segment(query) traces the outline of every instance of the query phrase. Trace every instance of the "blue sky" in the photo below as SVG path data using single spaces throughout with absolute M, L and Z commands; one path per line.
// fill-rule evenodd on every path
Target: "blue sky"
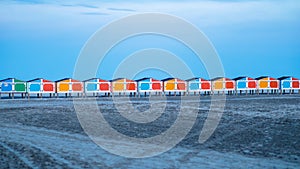
M 175 15 L 184 19 L 193 24 L 207 36 L 215 47 L 223 64 L 225 75 L 230 78 L 245 75 L 256 77 L 263 75 L 278 77 L 284 75 L 290 75 L 300 78 L 300 1 L 244 1 L 232 0 L 220 1 L 216 0 L 196 1 L 98 1 L 87 0 L 53 1 L 48 0 L 12 1 L 5 0 L 0 2 L 0 54 L 1 58 L 0 67 L 0 79 L 14 77 L 24 80 L 28 80 L 38 77 L 54 80 L 66 77 L 72 77 L 76 61 L 81 49 L 90 36 L 99 29 L 113 21 L 126 16 L 146 12 L 158 12 Z M 99 69 L 98 75 L 106 79 L 111 78 L 116 66 L 116 62 L 120 61 L 135 50 L 154 47 L 168 50 L 185 60 L 186 55 L 193 55 L 190 51 L 179 43 L 162 37 L 152 36 L 133 38 L 114 48 L 119 49 L 107 54 L 108 61 L 112 54 L 120 56 L 118 61 L 112 60 L 107 62 L 105 70 Z M 168 74 L 153 70 L 138 73 L 138 77 L 153 75 L 157 79 L 166 78 Z M 202 64 L 191 65 L 192 72 L 197 76 L 208 77 Z

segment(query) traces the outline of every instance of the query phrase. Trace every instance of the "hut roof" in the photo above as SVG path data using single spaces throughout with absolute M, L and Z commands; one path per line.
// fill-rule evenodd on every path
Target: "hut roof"
M 278 80 L 282 80 L 290 78 L 294 78 L 291 76 L 283 76 L 279 78 L 278 79 Z
M 82 81 L 84 82 L 87 82 L 93 80 L 98 80 L 109 81 L 104 79 L 98 78 L 91 78 L 86 80 Z
M 136 80 L 137 82 L 146 80 L 151 79 L 155 81 L 161 81 L 151 77 L 146 77 L 144 78 L 143 78 Z
M 0 80 L 0 81 L 4 81 L 12 79 L 15 79 L 13 78 L 7 78 Z
M 58 82 L 66 80 L 72 80 L 80 82 L 82 81 L 71 78 L 65 78 L 61 79 L 54 82 Z
M 186 81 L 194 81 L 192 80 L 202 79 L 198 77 L 194 77 L 194 78 L 187 79 Z
M 89 79 L 82 81 L 85 82 L 98 79 L 99 78 L 89 78 Z
M 146 78 L 142 78 L 135 81 L 144 81 L 145 80 L 152 79 L 154 78 L 148 77 L 144 77 Z
M 232 80 L 232 79 L 225 77 L 217 77 L 210 80 L 213 81 L 218 80 L 222 78 L 223 78 L 227 80 Z
M 71 79 L 72 78 L 65 78 L 57 80 L 54 82 L 58 82 Z
M 233 78 L 233 80 L 239 80 L 247 78 L 247 76 L 239 76 L 241 77 Z
M 267 76 L 261 76 L 257 78 L 254 79 L 256 80 L 260 80 L 266 78 L 275 79 L 276 80 L 278 79 L 273 77 Z
M 124 80 L 133 81 L 135 82 L 136 81 L 131 79 L 125 78 L 117 78 L 109 81 L 112 82 L 120 80 Z
M 186 81 L 178 78 L 167 78 L 165 79 L 160 80 L 163 81 L 168 81 L 174 79 L 175 79 L 182 81 Z
M 44 79 L 42 78 L 37 78 L 33 79 L 26 82 L 32 82 Z
M 255 80 L 259 80 L 264 78 L 268 78 L 270 76 L 261 76 L 256 78 L 255 79 Z
M 196 77 L 188 79 L 185 81 L 191 81 L 199 79 L 208 81 L 209 80 L 199 77 Z
M 7 78 L 0 80 L 0 81 L 13 80 L 13 79 L 16 80 L 20 81 L 25 82 L 25 81 L 14 78 Z

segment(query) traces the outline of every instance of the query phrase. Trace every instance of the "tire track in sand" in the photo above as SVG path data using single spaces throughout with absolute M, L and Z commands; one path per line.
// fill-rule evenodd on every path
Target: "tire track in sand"
M 30 168 L 39 168 L 39 165 L 35 165 L 36 162 L 25 156 L 31 156 L 38 153 L 38 158 L 42 158 L 49 162 L 53 166 L 47 166 L 51 168 L 57 166 L 69 168 L 79 168 L 79 165 L 73 165 L 72 162 L 75 162 L 63 158 L 58 152 L 52 153 L 53 150 L 51 144 L 47 143 L 39 143 L 31 133 L 35 133 L 41 136 L 46 135 L 51 137 L 55 137 L 60 138 L 65 140 L 72 139 L 77 140 L 78 135 L 72 136 L 72 134 L 59 132 L 59 131 L 53 131 L 39 129 L 35 130 L 34 128 L 28 128 L 24 126 L 16 126 L 4 125 L 2 124 L 0 128 L 2 135 L 0 145 L 13 154 Z M 30 153 L 26 155 L 20 151 L 25 149 L 36 153 Z M 8 146 L 7 144 L 10 144 L 14 145 L 18 149 Z M 13 137 L 14 142 L 11 141 Z M 8 142 L 6 144 L 4 142 Z M 83 140 L 78 140 L 81 141 Z
M 24 163 L 27 167 L 32 168 L 37 168 L 29 159 L 25 157 L 20 153 L 7 145 L 2 142 L 0 142 L 0 146 L 7 150 L 7 151 L 11 153 Z

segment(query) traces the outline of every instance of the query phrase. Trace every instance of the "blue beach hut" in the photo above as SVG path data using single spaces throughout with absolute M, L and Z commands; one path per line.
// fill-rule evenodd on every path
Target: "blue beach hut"
M 0 94 L 8 94 L 10 98 L 11 95 L 13 99 L 14 98 L 14 94 L 21 94 L 22 98 L 25 93 L 26 95 L 26 85 L 27 85 L 25 81 L 22 81 L 15 78 L 8 78 L 0 81 Z
M 19 80 L 15 78 L 6 78 L 8 79 L 4 79 L 0 81 L 1 91 L 0 89 L 1 93 L 25 93 L 26 91 L 26 82 Z

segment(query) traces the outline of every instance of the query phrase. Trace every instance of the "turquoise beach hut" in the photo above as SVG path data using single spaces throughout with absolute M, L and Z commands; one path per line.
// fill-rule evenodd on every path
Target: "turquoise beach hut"
M 29 81 L 27 81 L 27 92 L 30 93 L 55 93 L 55 82 L 52 82 L 52 81 L 41 78 L 37 78 Z
M 144 93 L 145 93 L 146 96 L 146 93 L 149 93 L 149 95 L 152 93 L 156 93 L 157 95 L 157 93 L 161 94 L 163 91 L 163 82 L 159 80 L 152 78 L 144 78 L 137 80 L 138 88 L 138 90 L 139 94 Z
M 300 88 L 300 84 L 298 83 L 300 83 L 299 79 L 289 76 L 284 76 L 277 79 L 280 80 L 280 87 L 279 85 L 281 92 L 285 93 L 285 91 L 289 91 L 291 93 L 295 92 L 293 91 L 295 90 L 299 90 Z
M 208 80 L 201 78 L 193 78 L 186 80 L 187 82 L 188 88 L 188 92 L 190 93 L 195 92 L 193 93 L 198 92 L 200 92 L 198 93 L 205 92 L 203 93 L 209 92 L 207 93 L 211 92 L 211 82 Z
M 84 85 L 85 93 L 104 93 L 104 94 L 112 92 L 111 91 L 111 83 L 108 81 L 103 79 L 97 78 L 92 78 L 84 81 Z
M 237 93 L 239 91 L 240 93 L 245 92 L 247 94 L 249 90 L 251 92 L 249 93 L 254 93 L 254 92 L 257 88 L 257 80 L 254 79 L 250 77 L 244 76 L 240 76 L 242 77 L 238 77 L 233 79 L 235 82 L 236 89 Z

